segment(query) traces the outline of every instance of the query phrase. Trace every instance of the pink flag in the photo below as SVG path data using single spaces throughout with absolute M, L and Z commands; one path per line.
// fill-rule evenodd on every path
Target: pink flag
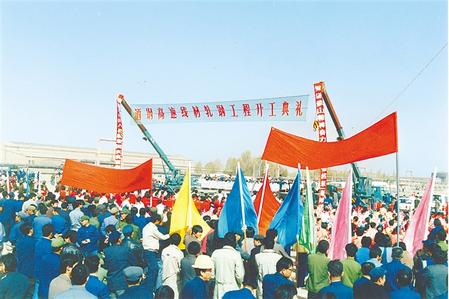
M 332 224 L 332 234 L 329 252 L 329 257 L 332 259 L 343 259 L 346 257 L 345 246 L 351 242 L 351 219 L 352 197 L 352 188 L 353 184 L 352 179 L 352 171 L 350 171 L 346 184 L 344 188 L 340 202 L 338 207 L 336 213 L 334 220 Z
M 411 219 L 410 224 L 407 230 L 404 238 L 404 242 L 408 251 L 414 256 L 417 250 L 421 249 L 423 245 L 422 242 L 427 235 L 428 231 L 428 224 L 430 215 L 431 203 L 433 195 L 433 190 L 435 177 L 434 175 L 428 183 L 424 193 L 420 202 Z

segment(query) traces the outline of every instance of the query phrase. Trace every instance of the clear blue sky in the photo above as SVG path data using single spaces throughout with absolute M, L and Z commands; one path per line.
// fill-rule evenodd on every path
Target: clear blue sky
M 99 138 L 112 138 L 115 133 L 115 97 L 122 92 L 130 103 L 168 103 L 247 99 L 306 94 L 310 94 L 309 107 L 313 108 L 313 82 L 324 80 L 347 137 L 355 134 L 393 111 L 398 111 L 400 175 L 411 169 L 414 175 L 428 176 L 435 165 L 439 170 L 447 171 L 448 157 L 448 139 L 447 47 L 392 106 L 387 106 L 447 41 L 447 1 L 397 2 L 388 1 L 376 2 L 215 2 L 37 2 L 2 1 L 1 6 L 1 140 L 97 148 Z M 246 123 L 202 123 L 152 126 L 148 129 L 167 154 L 180 154 L 197 161 L 206 162 L 218 158 L 225 162 L 227 157 L 240 155 L 244 150 L 251 150 L 254 155 L 261 155 L 271 126 L 308 138 L 318 138 L 312 127 L 315 110 L 309 109 L 306 122 Z M 125 113 L 125 150 L 154 152 L 150 145 L 143 141 L 139 130 Z M 359 163 L 368 170 L 393 173 L 395 165 L 394 155 Z M 335 141 L 336 133 L 328 117 L 329 139 Z M 103 149 L 113 148 L 111 143 L 100 143 Z

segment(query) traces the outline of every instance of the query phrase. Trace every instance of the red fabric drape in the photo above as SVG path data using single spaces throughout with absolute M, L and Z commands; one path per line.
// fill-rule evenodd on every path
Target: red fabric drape
M 280 206 L 280 204 L 274 196 L 269 183 L 268 178 L 264 182 L 265 186 L 264 197 L 262 204 L 261 211 L 259 211 L 260 205 L 262 198 L 263 185 L 259 190 L 256 196 L 254 203 L 255 210 L 257 215 L 261 213 L 259 222 L 258 226 L 259 230 L 259 234 L 265 235 L 266 232 L 270 224 L 272 219 L 276 213 Z
M 128 192 L 143 189 L 151 189 L 152 181 L 152 159 L 151 159 L 136 167 L 131 169 L 115 169 L 95 166 L 78 162 L 71 160 L 66 160 L 64 166 L 61 183 L 65 185 L 102 193 L 117 193 Z
M 307 166 L 311 169 L 325 168 L 345 164 L 389 154 L 393 153 L 398 151 L 397 128 L 397 115 L 395 112 L 384 118 L 370 127 L 350 138 L 341 141 L 333 142 L 319 142 L 293 135 L 274 128 L 271 129 L 263 155 L 261 159 L 296 168 L 300 162 L 302 169 Z

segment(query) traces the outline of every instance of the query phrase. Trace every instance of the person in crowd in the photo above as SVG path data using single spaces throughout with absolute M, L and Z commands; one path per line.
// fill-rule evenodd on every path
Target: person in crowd
M 170 245 L 163 249 L 161 254 L 162 262 L 162 284 L 170 286 L 174 292 L 176 298 L 178 296 L 181 283 L 180 273 L 181 269 L 181 261 L 184 257 L 184 255 L 178 247 L 181 241 L 181 236 L 177 233 L 175 233 L 170 236 L 169 241 Z
M 409 268 L 412 269 L 413 269 L 414 264 L 412 255 L 407 251 L 406 245 L 404 242 L 400 242 L 396 245 L 398 245 L 398 247 L 402 248 L 403 252 L 403 255 L 400 261 Z
M 369 255 L 370 253 L 370 249 L 371 243 L 372 241 L 370 237 L 366 236 L 363 236 L 361 242 L 362 247 L 358 249 L 356 254 L 355 259 L 360 265 L 369 260 L 370 259 Z
M 66 255 L 67 254 L 71 254 L 76 256 L 79 262 L 80 262 L 84 259 L 84 255 L 76 244 L 78 236 L 77 237 L 77 232 L 73 230 L 69 230 L 63 236 L 64 241 L 65 243 L 62 248 L 61 255 L 62 256 Z
M 77 256 L 71 255 L 67 255 L 61 260 L 60 275 L 56 277 L 50 282 L 49 289 L 49 293 L 48 298 L 53 299 L 57 295 L 71 288 L 72 284 L 71 283 L 71 273 L 73 268 L 78 262 Z
M 201 242 L 200 240 L 203 232 L 203 228 L 199 225 L 194 225 L 191 230 L 191 231 L 186 233 L 184 239 L 184 243 L 186 247 L 187 248 L 190 242 L 196 242 L 200 244 L 201 246 Z
M 442 251 L 447 253 L 448 252 L 447 235 L 446 231 L 444 229 L 437 232 L 435 238 L 436 241 L 438 246 L 442 249 Z
M 447 256 L 445 252 L 438 246 L 434 246 L 431 253 L 432 255 L 432 264 L 428 266 L 419 272 L 416 279 L 416 285 L 418 290 L 421 294 L 423 298 L 430 299 L 436 298 L 448 292 L 448 275 Z
M 230 291 L 226 292 L 222 298 L 223 299 L 237 299 L 235 298 L 242 299 L 255 299 L 257 298 L 254 296 L 257 286 L 254 282 L 245 278 L 243 281 L 243 288 L 239 290 Z
M 434 226 L 433 228 L 429 234 L 428 239 L 432 240 L 437 242 L 437 236 L 438 232 L 443 231 L 444 231 L 444 227 L 443 227 L 440 219 L 436 218 L 435 220 L 434 218 L 433 225 Z
M 36 259 L 35 250 L 36 241 L 33 237 L 33 229 L 31 223 L 23 223 L 20 228 L 20 230 L 24 237 L 19 239 L 16 245 L 17 267 L 18 272 L 27 276 L 30 280 L 31 285 L 34 286 L 35 270 L 35 257 Z
M 256 255 L 255 258 L 258 271 L 258 277 L 257 297 L 262 299 L 262 283 L 264 276 L 268 274 L 272 274 L 276 273 L 276 263 L 283 257 L 274 251 L 273 247 L 274 247 L 274 239 L 264 239 L 264 247 L 263 251 Z
M 0 298 L 6 298 L 4 299 L 15 298 L 26 298 L 30 291 L 31 285 L 28 277 L 21 273 L 16 271 L 17 269 L 17 262 L 16 257 L 12 254 L 7 254 L 0 257 L 0 274 L 2 277 L 0 280 Z
M 59 294 L 54 297 L 56 299 L 72 299 L 77 298 L 90 299 L 94 299 L 98 298 L 86 290 L 85 285 L 87 282 L 89 274 L 89 271 L 85 265 L 81 264 L 77 264 L 72 270 L 71 275 L 71 283 L 72 285 L 70 289 Z
M 89 276 L 87 282 L 85 286 L 86 290 L 100 299 L 109 299 L 109 290 L 106 284 L 99 279 L 97 275 L 100 267 L 100 260 L 98 256 L 94 255 L 86 256 L 84 263 L 89 271 Z
M 83 206 L 83 201 L 81 200 L 77 200 L 71 205 L 73 205 L 73 209 L 69 214 L 71 226 L 71 229 L 77 231 L 81 227 L 80 218 L 85 214 L 81 211 L 81 207 Z
M 123 270 L 129 266 L 128 262 L 127 249 L 121 245 L 121 234 L 117 231 L 113 231 L 108 235 L 108 240 L 111 245 L 104 249 L 104 268 L 108 271 L 107 278 L 107 282 L 110 292 L 117 296 L 121 295 L 123 293 L 127 286 Z
M 210 293 L 207 283 L 211 280 L 214 269 L 214 263 L 211 257 L 204 255 L 199 255 L 195 261 L 194 265 L 192 266 L 196 272 L 196 277 L 186 283 L 187 284 L 183 287 L 180 295 L 180 299 L 210 299 Z
M 168 285 L 163 285 L 156 290 L 155 294 L 154 299 L 173 299 L 175 298 L 175 294 L 171 287 L 167 286 Z M 177 296 L 176 298 L 178 298 Z
M 134 266 L 129 266 L 123 270 L 126 281 L 128 287 L 126 289 L 123 294 L 118 297 L 120 299 L 138 299 L 153 298 L 153 294 L 148 292 L 148 290 L 142 285 L 143 275 L 143 268 Z
M 41 262 L 41 267 L 38 271 L 39 287 L 39 296 L 44 298 L 48 298 L 49 288 L 50 282 L 60 274 L 61 263 L 60 254 L 64 243 L 63 238 L 59 237 L 51 240 L 51 248 L 52 252 L 47 254 L 42 257 Z
M 297 292 L 297 290 L 293 285 L 289 284 L 283 284 L 285 285 L 281 285 L 275 289 L 274 295 L 274 299 L 292 299 L 296 298 Z
M 278 242 L 277 244 L 278 234 L 277 230 L 273 229 L 269 229 L 266 231 L 266 235 L 265 239 L 272 239 L 274 242 L 274 246 L 273 248 L 275 252 L 283 256 L 284 257 L 290 258 L 289 254 L 287 254 L 284 248 Z M 263 251 L 263 248 L 262 249 Z
M 343 263 L 338 260 L 332 260 L 327 265 L 330 278 L 330 284 L 319 291 L 319 295 L 325 294 L 329 293 L 334 294 L 337 299 L 353 299 L 353 293 L 352 288 L 347 286 L 343 284 L 342 280 L 343 270 L 344 268 Z
M 293 271 L 293 261 L 289 258 L 281 257 L 283 258 L 279 259 L 276 265 L 276 273 L 272 274 L 268 274 L 264 276 L 262 284 L 263 292 L 263 299 L 269 299 L 274 298 L 274 293 L 277 288 L 282 285 L 290 285 L 294 286 L 293 282 L 289 279 Z
M 47 212 L 48 208 L 42 203 L 40 203 L 38 208 L 39 212 L 39 216 L 35 217 L 33 221 L 33 224 L 34 238 L 39 239 L 42 237 L 42 228 L 47 224 L 52 224 L 52 219 L 47 216 Z
M 4 194 L 4 199 L 0 204 L 1 211 L 0 216 L 0 221 L 3 225 L 5 231 L 5 235 L 9 237 L 10 231 L 14 223 L 15 216 L 15 212 L 19 211 L 16 207 L 16 200 L 14 200 L 14 198 L 15 194 L 12 192 L 8 194 L 6 191 Z
M 20 226 L 24 223 L 27 216 L 26 213 L 22 212 L 18 212 L 15 216 L 15 222 L 12 227 L 11 230 L 8 240 L 14 245 L 17 243 L 18 239 L 22 238 L 24 236 L 23 235 L 20 230 Z
M 80 216 L 80 222 L 81 226 L 79 228 L 77 233 L 78 239 L 77 237 L 77 242 L 84 256 L 97 255 L 98 253 L 98 247 L 99 233 L 96 227 L 90 224 L 90 219 L 87 215 Z
M 144 251 L 143 247 L 141 243 L 132 239 L 133 229 L 131 225 L 126 225 L 122 230 L 124 237 L 120 245 L 127 249 L 128 255 L 128 261 L 130 266 L 137 266 L 142 268 L 146 267 L 144 256 Z
M 343 264 L 343 276 L 342 281 L 345 286 L 352 288 L 355 281 L 361 277 L 361 266 L 359 263 L 355 261 L 355 257 L 358 250 L 356 245 L 352 243 L 350 243 L 345 246 L 345 250 L 347 255 L 347 258 L 340 262 Z
M 329 248 L 329 242 L 326 240 L 322 240 L 318 243 L 315 254 L 310 254 L 308 258 L 308 268 L 309 276 L 306 283 L 306 288 L 308 291 L 308 298 L 311 299 L 318 298 L 318 292 L 323 288 L 330 284 L 328 280 L 329 279 L 327 266 L 330 260 L 327 256 L 327 252 Z
M 401 262 L 401 259 L 403 255 L 403 249 L 400 247 L 394 247 L 392 250 L 392 262 L 388 263 L 384 267 L 386 271 L 386 281 L 385 286 L 388 292 L 394 291 L 398 289 L 398 286 L 396 281 L 396 277 L 398 272 L 403 269 L 411 270 Z
M 214 299 L 219 299 L 228 291 L 241 289 L 240 287 L 244 277 L 244 268 L 242 259 L 240 254 L 236 249 L 236 240 L 235 233 L 229 232 L 225 234 L 223 242 L 223 248 L 215 250 L 211 257 L 215 266 L 215 279 L 216 283 L 214 291 Z
M 142 237 L 141 234 L 142 231 L 145 226 L 146 225 L 150 222 L 150 218 L 148 217 L 146 217 L 147 211 L 147 209 L 145 208 L 140 208 L 139 211 L 139 216 L 137 216 L 134 220 L 134 224 L 138 226 L 140 235 L 140 239 Z
M 370 251 L 369 257 L 371 258 L 367 261 L 374 264 L 376 268 L 377 267 L 381 267 L 382 265 L 381 261 L 382 259 L 382 250 L 377 246 L 373 246 Z
M 107 235 L 106 228 L 107 227 L 111 225 L 115 227 L 118 223 L 119 221 L 117 218 L 117 214 L 119 213 L 119 209 L 115 206 L 113 206 L 110 210 L 109 212 L 111 215 L 105 218 L 102 223 L 101 226 L 101 233 L 105 236 Z
M 187 282 L 194 278 L 196 276 L 195 269 L 192 267 L 196 260 L 196 259 L 200 253 L 201 248 L 197 242 L 191 242 L 187 248 L 187 252 L 188 254 L 184 257 L 182 258 L 181 263 L 181 270 L 180 274 L 182 282 L 182 286 L 185 286 Z
M 363 294 L 363 298 L 372 299 L 389 299 L 390 297 L 387 291 L 384 286 L 386 280 L 385 277 L 386 272 L 383 267 L 376 267 L 369 272 L 369 276 L 371 277 L 371 282 L 361 285 L 360 290 L 361 294 Z
M 421 297 L 418 292 L 415 291 L 412 286 L 413 272 L 409 269 L 402 269 L 400 270 L 399 270 L 396 276 L 396 281 L 398 288 L 397 290 L 393 291 L 392 291 L 390 295 L 391 299 L 420 299 Z
M 361 265 L 361 270 L 362 276 L 354 282 L 353 287 L 353 293 L 354 299 L 363 299 L 365 295 L 363 292 L 364 286 L 366 284 L 370 282 L 371 278 L 369 274 L 371 270 L 375 268 L 374 264 L 369 262 L 366 262 Z
M 51 218 L 51 222 L 53 225 L 55 229 L 55 235 L 62 235 L 66 234 L 70 227 L 69 223 L 68 223 L 64 217 L 60 215 L 61 208 L 53 208 L 52 210 L 53 214 Z
M 246 237 L 242 240 L 242 244 L 241 247 L 244 252 L 246 255 L 250 256 L 252 249 L 255 247 L 254 242 L 255 231 L 253 227 L 248 227 L 246 230 Z
M 162 219 L 160 215 L 154 214 L 151 220 L 144 228 L 142 232 L 142 243 L 144 250 L 145 263 L 147 264 L 147 270 L 146 274 L 145 285 L 150 292 L 154 294 L 156 287 L 156 283 L 158 275 L 160 262 L 159 249 L 159 240 L 166 240 L 170 237 L 168 234 L 164 234 L 159 231 L 158 226 L 162 223 Z

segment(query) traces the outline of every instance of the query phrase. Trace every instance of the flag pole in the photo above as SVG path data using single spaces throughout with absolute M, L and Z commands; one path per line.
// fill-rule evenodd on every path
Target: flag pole
M 425 232 L 428 232 L 429 220 L 431 212 L 431 206 L 432 204 L 434 191 L 435 183 L 437 169 L 435 166 L 432 176 L 432 178 L 430 190 L 430 199 L 428 211 L 427 210 L 426 227 Z
M 301 200 L 301 180 L 299 180 L 298 183 L 298 188 L 297 186 L 298 190 L 299 200 Z M 298 202 L 298 205 L 297 214 L 299 218 L 300 210 L 300 205 Z M 299 245 L 299 232 L 298 230 L 296 236 L 297 242 Z M 298 174 L 300 174 L 300 172 L 301 168 L 300 163 L 298 163 Z M 298 177 L 301 178 L 301 176 Z
M 396 180 L 397 196 L 396 200 L 397 206 L 397 243 L 399 243 L 400 233 L 400 210 L 399 191 L 399 165 L 398 152 L 396 152 Z
M 240 198 L 241 204 L 242 222 L 243 226 L 242 227 L 244 233 L 245 233 L 246 227 L 245 217 L 244 204 L 243 194 L 241 177 L 240 172 L 240 162 L 238 162 L 237 165 L 237 173 L 239 180 L 239 184 Z
M 309 169 L 310 168 L 306 167 L 306 190 L 308 211 L 309 225 L 309 232 L 311 235 L 310 242 L 311 240 L 310 248 L 312 253 L 316 244 L 315 228 L 310 226 L 311 223 L 314 223 L 314 213 L 313 196 L 311 186 Z
M 262 187 L 261 201 L 260 202 L 258 211 L 259 211 L 258 215 L 257 216 L 257 225 L 259 225 L 262 209 L 264 198 L 265 191 L 266 185 L 267 182 L 268 184 L 268 173 L 269 165 L 266 161 L 265 168 L 265 174 Z
M 349 211 L 348 210 L 349 219 L 348 224 L 349 228 L 348 230 L 349 236 L 348 240 L 352 243 L 351 227 L 352 211 L 352 207 L 353 183 L 353 171 L 351 167 L 350 169 L 350 177 L 351 177 L 349 189 L 350 194 L 350 198 L 348 207 Z
M 189 177 L 188 186 L 188 226 L 190 230 L 192 227 L 192 204 L 193 200 L 191 194 L 191 161 L 189 161 L 188 166 L 188 173 Z

